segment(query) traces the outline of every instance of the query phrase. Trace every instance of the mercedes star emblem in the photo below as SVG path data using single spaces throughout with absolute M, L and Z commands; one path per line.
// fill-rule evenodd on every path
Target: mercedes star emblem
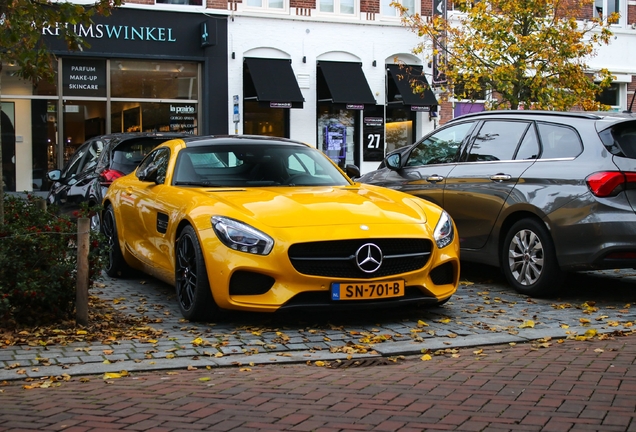
M 357 265 L 359 269 L 366 273 L 373 273 L 379 269 L 382 263 L 383 257 L 381 249 L 376 245 L 372 243 L 367 243 L 360 247 L 356 252 L 355 256 Z

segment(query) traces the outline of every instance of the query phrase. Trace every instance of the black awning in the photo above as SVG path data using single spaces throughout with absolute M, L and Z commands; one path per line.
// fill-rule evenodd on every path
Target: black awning
M 269 104 L 270 107 L 277 108 L 303 108 L 304 99 L 291 66 L 291 60 L 287 59 L 244 58 L 244 99 L 250 99 Z
M 361 63 L 345 62 L 318 61 L 318 73 L 319 85 L 323 84 L 320 80 L 322 79 L 328 90 L 328 95 L 320 91 L 319 98 L 320 101 L 328 100 L 336 104 L 359 105 L 376 105 L 376 101 L 366 79 L 361 67 Z
M 388 64 L 386 67 L 396 88 L 396 92 L 391 92 L 391 86 L 389 86 L 389 104 L 398 103 L 409 106 L 434 106 L 439 104 L 428 83 L 423 71 L 423 66 L 411 66 L 407 65 L 401 66 L 397 64 Z M 410 84 L 414 81 L 424 89 L 423 93 L 416 93 Z M 391 93 L 395 93 L 395 100 L 391 97 Z

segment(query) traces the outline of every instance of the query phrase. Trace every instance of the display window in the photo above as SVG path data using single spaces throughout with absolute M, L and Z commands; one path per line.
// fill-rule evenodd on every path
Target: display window
M 289 109 L 264 107 L 255 101 L 244 101 L 244 114 L 243 133 L 247 135 L 262 135 L 278 137 L 289 137 Z
M 318 111 L 318 143 L 323 152 L 335 162 L 339 167 L 344 169 L 347 164 L 354 164 L 359 166 L 359 158 L 355 143 L 357 142 L 360 112 L 357 110 L 350 110 L 338 108 L 332 104 L 324 104 L 319 104 Z
M 397 108 L 387 107 L 386 112 L 386 154 L 405 146 L 412 144 L 414 141 L 414 133 L 416 122 L 416 112 L 410 110 L 409 107 L 403 107 Z
M 82 143 L 93 137 L 113 132 L 170 131 L 198 134 L 200 82 L 200 65 L 195 62 L 67 57 L 59 59 L 55 79 L 34 84 L 19 77 L 17 66 L 3 63 L 2 98 L 3 126 L 3 188 L 10 191 L 48 190 L 45 172 L 55 168 L 62 168 Z

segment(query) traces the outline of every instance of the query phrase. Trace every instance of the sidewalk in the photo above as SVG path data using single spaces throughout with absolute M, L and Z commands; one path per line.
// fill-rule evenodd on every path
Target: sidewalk
M 446 430 L 469 431 L 636 431 L 636 338 L 632 336 L 607 340 L 567 341 L 545 347 L 535 344 L 503 345 L 460 350 L 422 360 L 422 354 L 382 365 L 340 367 L 319 363 L 288 365 L 246 365 L 242 367 L 141 372 L 119 378 L 98 376 L 60 378 L 48 388 L 24 389 L 29 383 L 11 381 L 0 387 L 0 431 L 60 430 L 77 432 L 115 430 L 144 431 L 195 431 L 200 430 L 239 431 L 265 430 L 304 431 L 423 431 Z
M 152 279 L 141 276 L 127 280 L 106 278 L 91 291 L 123 313 L 147 317 L 161 337 L 149 336 L 141 329 L 132 336 L 111 340 L 62 344 L 6 345 L 0 339 L 0 381 L 11 380 L 37 379 L 66 374 L 74 377 L 89 374 L 177 369 L 191 367 L 219 367 L 254 364 L 286 364 L 320 360 L 324 361 L 383 358 L 400 355 L 416 355 L 426 350 L 453 349 L 509 343 L 521 343 L 548 338 L 559 339 L 586 338 L 587 331 L 598 334 L 631 333 L 635 330 L 636 308 L 631 306 L 636 298 L 636 273 L 608 271 L 574 277 L 560 299 L 532 299 L 514 292 L 493 274 L 479 268 L 477 272 L 461 271 L 466 279 L 451 300 L 442 307 L 387 310 L 359 313 L 338 313 L 269 315 L 235 313 L 230 321 L 219 323 L 190 323 L 181 318 L 174 296 L 174 288 Z

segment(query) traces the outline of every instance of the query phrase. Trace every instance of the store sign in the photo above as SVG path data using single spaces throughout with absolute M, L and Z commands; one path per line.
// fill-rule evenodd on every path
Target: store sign
M 78 59 L 65 58 L 63 62 L 62 68 L 63 96 L 69 96 L 106 97 L 106 60 Z
M 363 110 L 364 108 L 364 104 L 346 104 L 346 109 L 357 110 Z
M 411 111 L 422 112 L 429 112 L 430 110 L 430 106 L 416 106 L 412 105 L 411 107 Z
M 170 104 L 170 131 L 175 132 L 182 132 L 192 134 L 196 134 L 197 122 L 197 118 L 196 107 L 193 105 L 176 105 Z
M 270 105 L 269 103 L 270 108 L 292 108 L 292 103 L 288 102 L 270 102 Z
M 382 161 L 384 157 L 384 118 L 379 116 L 367 116 L 365 115 L 363 119 L 363 161 Z
M 96 24 L 85 25 L 65 23 L 63 27 L 72 28 L 75 34 L 83 38 L 90 39 L 112 39 L 165 42 L 177 42 L 176 36 L 173 28 L 166 27 L 128 26 L 118 25 Z M 43 27 L 42 32 L 42 36 L 60 36 L 60 25 Z

